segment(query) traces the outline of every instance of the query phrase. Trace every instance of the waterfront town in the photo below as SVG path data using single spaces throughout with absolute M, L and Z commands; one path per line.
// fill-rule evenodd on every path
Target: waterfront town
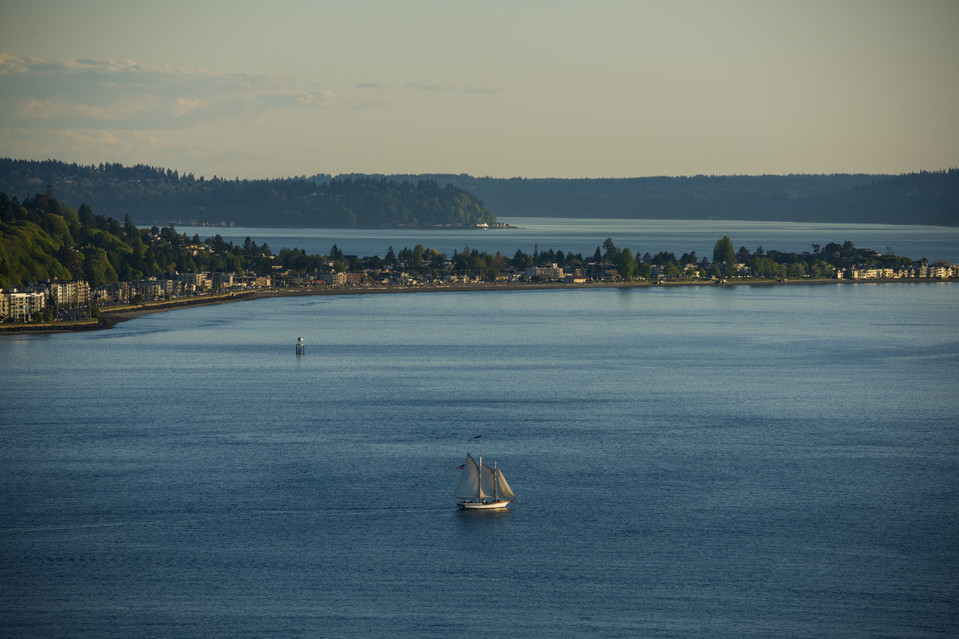
M 648 254 L 637 261 L 607 240 L 605 255 L 598 250 L 592 258 L 567 264 L 531 259 L 520 252 L 511 260 L 498 255 L 500 262 L 494 270 L 487 267 L 490 257 L 467 251 L 450 259 L 432 250 L 404 251 L 388 260 L 339 255 L 322 263 L 313 273 L 275 265 L 268 274 L 219 272 L 176 273 L 168 277 L 152 277 L 91 287 L 87 281 L 47 281 L 0 291 L 0 324 L 13 325 L 89 320 L 108 309 L 163 301 L 190 300 L 201 302 L 206 297 L 255 292 L 281 294 L 285 292 L 375 292 L 466 287 L 633 285 L 718 284 L 837 282 L 949 281 L 959 279 L 959 265 L 903 260 L 898 265 L 884 268 L 874 265 L 879 253 L 866 249 L 855 249 L 864 263 L 835 268 L 820 260 L 812 274 L 801 259 L 782 264 L 773 258 L 783 256 L 772 251 L 765 254 L 770 263 L 764 269 L 754 255 L 739 255 L 750 260 L 712 263 L 685 254 L 682 260 L 652 258 Z M 196 245 L 194 251 L 208 250 L 205 245 Z M 524 261 L 542 264 L 523 266 Z

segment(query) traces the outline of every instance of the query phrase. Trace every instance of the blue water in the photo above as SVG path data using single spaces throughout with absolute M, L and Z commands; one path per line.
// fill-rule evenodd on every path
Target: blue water
M 851 241 L 856 247 L 873 249 L 883 254 L 896 254 L 916 260 L 923 258 L 959 263 L 959 228 L 906 225 L 885 225 L 697 220 L 650 220 L 541 218 L 515 217 L 499 219 L 516 227 L 512 229 L 473 230 L 465 229 L 293 229 L 237 227 L 176 227 L 179 232 L 205 239 L 219 234 L 226 240 L 239 245 L 249 236 L 259 245 L 266 243 L 274 253 L 283 248 L 299 248 L 310 254 L 328 255 L 334 244 L 346 254 L 384 257 L 391 245 L 395 252 L 421 244 L 450 256 L 466 247 L 493 254 L 497 252 L 511 258 L 518 249 L 528 254 L 536 251 L 560 250 L 590 256 L 610 237 L 619 248 L 629 248 L 633 254 L 672 252 L 678 256 L 695 251 L 698 257 L 711 259 L 714 245 L 722 236 L 729 236 L 737 250 L 743 246 L 752 252 L 761 246 L 766 250 L 801 253 L 814 251 L 812 244 L 823 246 L 829 243 Z
M 0 636 L 9 637 L 586 637 L 952 637 L 959 634 L 959 313 L 957 284 L 872 285 L 434 293 L 271 299 L 169 312 L 139 318 L 96 333 L 0 338 Z M 452 494 L 471 436 L 482 434 L 484 459 L 498 461 L 519 499 L 507 513 L 455 511 Z M 304 358 L 293 353 L 299 335 L 308 345 Z

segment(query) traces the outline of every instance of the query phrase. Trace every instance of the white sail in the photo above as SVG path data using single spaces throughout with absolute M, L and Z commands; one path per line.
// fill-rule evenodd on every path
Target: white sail
M 480 474 L 478 466 L 471 456 L 467 453 L 467 458 L 458 484 L 454 493 L 454 497 L 458 499 L 476 499 L 482 496 L 480 492 Z
M 481 470 L 482 474 L 481 488 L 482 488 L 483 497 L 488 498 L 493 498 L 496 494 L 494 491 L 494 471 L 490 467 L 483 463 Z
M 496 495 L 499 500 L 514 500 L 515 496 L 508 484 L 501 470 L 497 466 L 495 474 Z

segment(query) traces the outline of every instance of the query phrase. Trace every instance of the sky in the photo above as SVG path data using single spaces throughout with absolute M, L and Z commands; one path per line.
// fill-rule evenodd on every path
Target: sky
M 959 167 L 959 3 L 955 0 L 701 1 L 417 0 L 207 1 L 4 0 L 0 6 L 0 157 L 81 163 L 147 164 L 210 177 L 270 178 L 329 173 L 464 173 L 476 176 L 577 178 L 812 173 L 901 173 Z

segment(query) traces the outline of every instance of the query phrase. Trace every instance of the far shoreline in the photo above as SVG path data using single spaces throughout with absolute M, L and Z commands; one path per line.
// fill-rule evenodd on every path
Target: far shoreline
M 562 283 L 558 282 L 497 284 L 491 283 L 415 286 L 360 286 L 344 288 L 299 288 L 245 291 L 215 295 L 207 295 L 112 308 L 101 311 L 98 319 L 73 322 L 60 322 L 41 324 L 0 324 L 0 336 L 80 332 L 110 329 L 118 323 L 146 315 L 188 308 L 271 298 L 341 295 L 397 294 L 420 293 L 521 291 L 526 290 L 567 290 L 609 288 L 631 289 L 636 288 L 674 288 L 708 286 L 728 288 L 743 286 L 786 286 L 924 283 L 955 283 L 956 279 L 826 279 L 730 281 L 620 282 Z

